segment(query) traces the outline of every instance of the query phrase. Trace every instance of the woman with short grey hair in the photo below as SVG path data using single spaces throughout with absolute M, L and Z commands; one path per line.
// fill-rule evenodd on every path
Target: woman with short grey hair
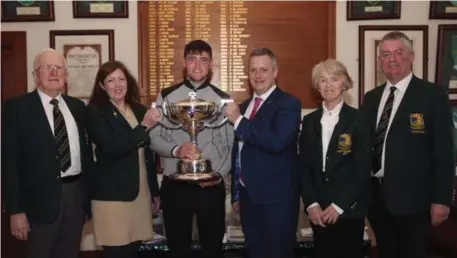
M 302 197 L 304 205 L 313 229 L 317 258 L 333 258 L 342 257 L 363 258 L 363 246 L 364 220 L 367 213 L 369 204 L 369 185 L 371 176 L 370 167 L 370 140 L 361 115 L 357 109 L 351 107 L 344 102 L 343 97 L 344 92 L 353 87 L 353 82 L 344 64 L 334 59 L 329 59 L 316 65 L 312 71 L 312 79 L 313 87 L 320 92 L 323 99 L 322 106 L 302 119 L 302 131 L 299 142 L 301 171 Z

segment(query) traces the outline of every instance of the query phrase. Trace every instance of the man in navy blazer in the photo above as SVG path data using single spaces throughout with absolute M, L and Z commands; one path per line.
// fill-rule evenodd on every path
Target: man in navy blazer
M 301 116 L 301 105 L 299 100 L 283 91 L 276 85 L 275 81 L 278 71 L 277 61 L 273 52 L 268 48 L 255 49 L 250 55 L 249 62 L 249 80 L 254 92 L 253 97 L 244 102 L 239 108 L 237 104 L 231 103 L 227 106 L 226 113 L 229 120 L 234 124 L 235 132 L 235 140 L 232 159 L 234 174 L 239 174 L 239 185 L 239 197 L 240 213 L 248 251 L 251 258 L 286 258 L 293 257 L 294 245 L 296 238 L 296 231 L 298 220 L 299 201 L 298 182 L 296 169 L 297 155 L 297 140 Z

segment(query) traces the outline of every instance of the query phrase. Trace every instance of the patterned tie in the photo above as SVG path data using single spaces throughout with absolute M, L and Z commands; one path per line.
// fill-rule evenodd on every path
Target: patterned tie
M 394 93 L 397 88 L 393 86 L 390 89 L 390 93 L 387 99 L 376 130 L 376 135 L 374 149 L 374 154 L 372 166 L 372 170 L 374 174 L 378 173 L 381 168 L 382 158 L 383 147 L 387 130 L 387 129 L 392 111 L 392 108 L 394 100 Z
M 256 97 L 255 100 L 254 106 L 249 118 L 251 121 L 254 118 L 257 112 L 262 101 L 262 98 L 258 97 Z
M 64 118 L 58 106 L 58 99 L 53 99 L 49 102 L 54 106 L 53 110 L 54 122 L 54 133 L 60 164 L 60 168 L 62 172 L 65 172 L 71 165 L 69 142 L 67 131 Z

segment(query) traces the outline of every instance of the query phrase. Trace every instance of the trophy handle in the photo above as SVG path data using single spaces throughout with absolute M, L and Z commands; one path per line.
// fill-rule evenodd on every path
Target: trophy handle
M 216 113 L 216 119 L 213 120 L 205 125 L 208 128 L 216 128 L 222 126 L 228 119 L 229 118 L 225 117 L 220 122 L 213 124 L 211 123 L 213 122 L 223 113 L 223 109 L 226 105 L 227 103 L 231 103 L 235 101 L 232 99 L 221 99 L 220 106 L 219 104 L 218 110 Z
M 159 123 L 164 127 L 168 129 L 180 129 L 182 126 L 182 124 L 179 124 L 170 119 L 169 116 L 168 111 L 167 104 L 165 101 L 161 104 L 163 105 L 158 105 L 154 102 L 151 103 L 151 108 L 157 108 L 162 110 L 162 114 L 163 114 L 160 122 Z M 172 125 L 164 123 L 164 117 L 167 117 L 169 121 L 170 121 L 176 125 Z

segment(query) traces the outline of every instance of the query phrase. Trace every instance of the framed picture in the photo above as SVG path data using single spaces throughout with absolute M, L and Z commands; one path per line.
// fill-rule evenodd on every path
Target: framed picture
M 54 1 L 1 1 L 1 22 L 22 22 L 45 21 L 55 21 L 54 8 Z
M 444 1 L 430 1 L 429 18 L 430 19 L 457 19 L 457 1 L 455 0 L 446 0 Z
M 386 19 L 400 19 L 401 15 L 401 1 L 347 1 L 347 20 L 363 20 Z
M 388 33 L 394 31 L 399 31 L 405 34 L 412 40 L 413 48 L 415 55 L 415 60 L 412 69 L 414 75 L 420 78 L 427 79 L 428 42 L 428 25 L 407 25 L 403 26 L 389 25 L 361 25 L 359 28 L 359 84 L 359 105 L 361 104 L 365 93 L 386 82 L 386 78 L 379 68 L 377 58 L 379 51 L 378 46 L 383 36 Z
M 457 24 L 451 24 L 447 25 L 438 25 L 438 36 L 437 53 L 436 60 L 435 83 L 446 88 L 448 91 L 449 96 L 452 102 L 457 106 Z
M 114 30 L 59 30 L 55 31 L 50 31 L 50 47 L 64 54 L 67 62 L 67 66 L 69 74 L 68 82 L 66 86 L 66 94 L 72 96 L 82 99 L 88 99 L 91 94 L 96 74 L 101 64 L 114 59 Z
M 128 18 L 129 16 L 128 5 L 128 1 L 73 1 L 73 17 L 76 18 Z

